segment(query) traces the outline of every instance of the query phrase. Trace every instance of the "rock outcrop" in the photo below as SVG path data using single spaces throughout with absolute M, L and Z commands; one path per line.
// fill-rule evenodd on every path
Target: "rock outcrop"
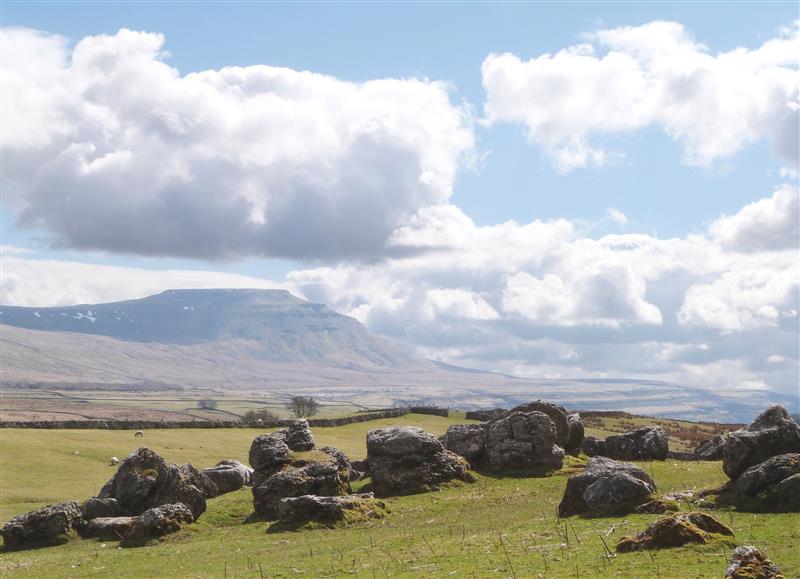
M 126 516 L 111 516 L 109 517 L 96 517 L 89 521 L 80 531 L 81 536 L 88 538 L 96 538 L 114 540 L 119 540 L 123 539 L 130 529 L 136 517 Z
M 665 460 L 669 451 L 667 435 L 660 426 L 647 426 L 618 435 L 609 436 L 605 440 L 605 456 L 618 460 Z
M 397 495 L 425 491 L 447 482 L 457 480 L 472 481 L 467 461 L 456 454 L 445 449 L 441 442 L 430 434 L 419 428 L 413 427 L 389 427 L 367 432 L 367 449 L 372 481 L 372 490 L 379 496 Z
M 483 464 L 488 470 L 517 470 L 541 467 L 558 470 L 563 465 L 564 451 L 557 443 L 556 428 L 550 416 L 538 411 L 524 412 L 514 411 L 500 419 L 487 423 L 485 433 L 485 453 Z
M 725 579 L 784 579 L 784 576 L 776 565 L 762 554 L 758 549 L 752 546 L 740 546 L 735 549 L 730 563 L 726 571 Z
M 505 415 L 506 417 L 518 412 L 523 413 L 540 412 L 548 416 L 552 421 L 555 427 L 556 437 L 555 443 L 563 449 L 568 445 L 570 433 L 570 426 L 566 411 L 562 406 L 549 402 L 541 400 L 537 400 L 532 402 L 520 405 L 512 409 Z
M 588 436 L 583 439 L 581 446 L 581 451 L 589 457 L 600 456 L 604 456 L 606 452 L 605 447 L 605 440 L 596 438 L 591 436 Z
M 28 513 L 15 516 L 0 529 L 0 534 L 3 538 L 5 548 L 11 550 L 50 545 L 60 544 L 68 540 L 68 534 L 73 527 L 80 525 L 81 517 L 81 510 L 76 502 L 65 502 L 46 506 Z
M 237 460 L 222 460 L 213 467 L 205 469 L 201 472 L 206 476 L 215 484 L 218 490 L 218 494 L 223 494 L 235 491 L 251 484 L 253 470 Z
M 749 468 L 741 474 L 735 483 L 735 491 L 739 500 L 757 499 L 766 507 L 786 512 L 800 512 L 800 454 L 789 453 L 775 456 Z
M 722 460 L 725 443 L 725 437 L 719 434 L 702 442 L 695 448 L 694 453 L 695 456 L 702 460 L 710 460 L 708 461 Z
M 749 468 L 777 455 L 789 453 L 800 453 L 800 426 L 793 420 L 784 407 L 777 405 L 769 408 L 757 417 L 750 425 L 729 434 L 723 450 L 723 470 L 733 481 Z
M 449 427 L 443 438 L 443 444 L 446 449 L 463 457 L 469 461 L 471 465 L 476 465 L 484 455 L 485 447 L 485 424 L 456 424 Z
M 167 504 L 182 503 L 190 509 L 195 519 L 206 510 L 206 490 L 200 487 L 207 486 L 207 478 L 203 479 L 198 471 L 189 465 L 180 466 L 169 463 L 152 450 L 143 446 L 123 460 L 116 474 L 106 483 L 97 497 L 103 499 L 115 498 L 122 513 L 133 515 L 139 515 L 152 508 Z
M 297 419 L 286 430 L 286 443 L 289 448 L 294 451 L 307 451 L 315 448 L 315 441 L 307 420 L 303 419 Z
M 101 498 L 93 497 L 86 500 L 81 506 L 81 516 L 84 521 L 90 521 L 96 518 L 101 517 L 107 518 L 120 516 L 125 514 L 121 509 L 115 498 Z
M 651 524 L 641 533 L 634 537 L 623 537 L 618 543 L 616 549 L 619 553 L 681 546 L 690 543 L 696 543 L 705 544 L 711 539 L 711 533 L 733 536 L 733 531 L 714 517 L 704 513 L 694 512 L 692 513 L 684 513 L 662 518 Z
M 151 539 L 156 538 L 179 531 L 184 524 L 193 522 L 194 518 L 193 512 L 185 505 L 181 503 L 166 504 L 146 510 L 140 516 L 135 517 L 129 529 L 123 538 L 121 545 L 125 547 L 141 546 Z
M 570 454 L 576 455 L 580 452 L 584 437 L 584 430 L 585 432 L 583 421 L 578 413 L 572 413 L 567 416 L 569 428 L 569 436 L 564 450 Z
M 325 526 L 345 526 L 371 519 L 377 519 L 385 517 L 388 512 L 385 503 L 375 498 L 373 493 L 364 493 L 342 496 L 327 496 L 305 495 L 297 497 L 285 498 L 280 501 L 278 509 L 279 521 L 280 525 L 296 525 L 311 522 L 319 523 Z
M 566 488 L 561 502 L 558 507 L 559 515 L 565 517 L 585 512 L 601 512 L 630 505 L 631 510 L 639 504 L 647 501 L 656 490 L 656 484 L 644 470 L 632 464 L 618 461 L 604 457 L 594 457 L 589 460 L 583 473 L 572 476 L 568 479 Z

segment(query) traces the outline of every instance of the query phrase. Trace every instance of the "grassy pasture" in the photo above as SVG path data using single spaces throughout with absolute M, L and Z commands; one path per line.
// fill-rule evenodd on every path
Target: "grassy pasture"
M 613 549 L 620 536 L 640 531 L 658 515 L 635 515 L 594 518 L 572 517 L 565 530 L 563 520 L 558 528 L 554 510 L 562 495 L 567 475 L 581 459 L 570 459 L 562 472 L 541 478 L 477 476 L 477 482 L 427 494 L 387 499 L 391 514 L 385 519 L 346 529 L 268 533 L 266 523 L 242 524 L 252 507 L 249 488 L 209 501 L 208 511 L 196 523 L 154 545 L 139 549 L 117 549 L 117 543 L 77 539 L 64 546 L 0 554 L 0 574 L 4 577 L 343 577 L 639 577 L 668 578 L 721 577 L 735 544 L 754 544 L 765 550 L 788 577 L 800 577 L 800 552 L 795 548 L 800 536 L 800 516 L 717 511 L 717 515 L 737 532 L 735 539 L 717 539 L 706 545 L 605 557 L 603 540 Z M 139 445 L 148 445 L 172 462 L 190 462 L 202 468 L 228 457 L 244 460 L 256 430 L 176 430 L 147 430 L 144 439 L 135 439 L 131 431 L 68 430 L 0 430 L 0 520 L 48 503 L 91 496 L 114 472 L 106 462 L 112 454 L 121 458 Z M 439 435 L 458 418 L 413 415 L 340 427 L 313 429 L 319 445 L 335 445 L 354 458 L 364 457 L 366 430 L 394 424 L 413 424 Z M 661 493 L 715 486 L 726 480 L 719 463 L 666 461 L 641 464 L 656 479 Z

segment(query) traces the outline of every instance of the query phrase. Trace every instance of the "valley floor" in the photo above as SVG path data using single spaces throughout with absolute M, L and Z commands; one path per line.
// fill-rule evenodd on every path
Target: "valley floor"
M 756 544 L 790 577 L 800 577 L 800 514 L 760 514 L 718 510 L 715 514 L 734 529 L 736 537 L 699 546 L 606 556 L 604 541 L 612 550 L 621 536 L 638 532 L 659 515 L 591 518 L 574 517 L 559 524 L 554 514 L 569 474 L 581 459 L 570 459 L 562 471 L 551 476 L 533 478 L 477 476 L 477 482 L 427 494 L 387 499 L 391 514 L 384 520 L 346 529 L 271 533 L 266 523 L 243 524 L 253 507 L 249 488 L 210 500 L 206 513 L 196 523 L 152 546 L 138 549 L 119 549 L 116 543 L 77 539 L 63 546 L 0 554 L 0 573 L 5 577 L 356 577 L 638 577 L 669 578 L 722 577 L 735 545 Z M 125 431 L 74 430 L 62 431 L 0 429 L 0 520 L 51 502 L 81 500 L 96 493 L 115 470 L 107 464 L 110 456 L 123 457 L 140 445 L 149 446 L 170 461 L 208 467 L 225 457 L 246 461 L 250 442 L 261 430 L 150 430 L 142 440 Z M 365 431 L 392 424 L 418 425 L 437 435 L 459 419 L 411 415 L 395 419 L 313 430 L 318 443 L 337 446 L 354 458 L 365 457 Z M 726 480 L 719 462 L 665 462 L 640 463 L 658 483 L 660 493 L 718 486 Z

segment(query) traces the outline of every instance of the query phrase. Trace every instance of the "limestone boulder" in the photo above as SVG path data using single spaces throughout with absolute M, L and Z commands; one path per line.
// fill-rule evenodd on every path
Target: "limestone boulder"
M 413 427 L 389 427 L 370 431 L 367 435 L 367 450 L 373 491 L 379 496 L 406 494 L 428 490 L 444 483 L 455 480 L 473 481 L 467 461 L 456 454 L 445 449 L 442 443 L 430 434 L 419 428 Z
M 648 426 L 618 435 L 610 436 L 605 439 L 605 456 L 618 460 L 666 460 L 669 451 L 668 442 L 668 436 L 660 426 Z
M 93 497 L 86 500 L 81 506 L 81 516 L 84 521 L 90 521 L 96 518 L 101 517 L 107 518 L 120 516 L 125 514 L 120 507 L 115 498 L 104 498 Z
M 558 509 L 560 516 L 565 517 L 586 512 L 600 512 L 630 505 L 631 511 L 637 505 L 648 501 L 657 489 L 656 484 L 644 470 L 630 463 L 622 462 L 604 457 L 593 457 L 588 462 L 583 472 L 568 479 L 564 494 Z
M 22 549 L 41 546 L 60 544 L 68 541 L 68 534 L 73 527 L 80 525 L 81 519 L 81 510 L 77 503 L 71 501 L 46 506 L 31 512 L 14 517 L 0 529 L 0 534 L 3 538 L 5 548 L 9 550 Z
M 749 468 L 777 455 L 791 453 L 800 453 L 800 426 L 793 420 L 784 407 L 777 405 L 769 408 L 757 417 L 750 425 L 729 434 L 723 450 L 723 470 L 733 481 Z
M 749 468 L 740 475 L 735 484 L 735 490 L 740 501 L 755 498 L 761 500 L 765 506 L 786 512 L 800 512 L 800 454 L 788 453 L 772 457 L 763 462 Z
M 546 415 L 552 420 L 555 427 L 556 437 L 555 443 L 563 449 L 568 446 L 570 431 L 570 427 L 567 413 L 564 407 L 541 399 L 514 407 L 505 415 L 508 416 L 518 412 L 523 413 L 540 412 Z
M 290 450 L 299 452 L 311 450 L 315 448 L 315 441 L 307 420 L 303 419 L 298 419 L 291 424 L 286 431 L 285 437 L 286 443 Z
M 483 456 L 485 449 L 485 424 L 456 424 L 449 427 L 443 438 L 443 444 L 446 449 L 463 457 L 469 461 L 473 465 L 477 464 Z
M 166 504 L 156 507 L 147 510 L 135 518 L 122 540 L 121 547 L 135 547 L 144 545 L 148 541 L 175 532 L 181 529 L 183 525 L 193 522 L 194 516 L 190 508 L 182 503 Z
M 714 517 L 704 513 L 695 512 L 691 513 L 683 513 L 661 518 L 647 527 L 643 532 L 634 537 L 623 537 L 619 542 L 616 549 L 619 553 L 663 548 L 676 547 L 691 543 L 706 544 L 711 538 L 711 534 L 720 534 L 728 536 L 734 536 L 732 530 Z
M 385 517 L 388 511 L 384 502 L 375 498 L 373 493 L 364 493 L 341 496 L 327 496 L 305 495 L 297 497 L 284 498 L 280 501 L 278 509 L 279 522 L 284 525 L 299 524 L 310 522 L 314 522 L 329 526 L 346 525 L 372 519 L 377 519 Z
M 169 463 L 152 450 L 143 446 L 123 460 L 114 476 L 105 485 L 97 497 L 103 499 L 115 498 L 122 513 L 133 515 L 139 515 L 152 508 L 167 504 L 182 503 L 190 509 L 196 519 L 206 510 L 206 495 L 207 489 L 199 488 L 204 486 L 206 481 L 197 475 L 202 474 L 190 465 L 179 466 Z
M 251 444 L 248 460 L 255 473 L 275 470 L 290 462 L 289 456 L 291 451 L 286 442 L 285 432 L 280 431 L 275 433 L 261 435 L 255 438 Z
M 739 546 L 734 549 L 733 555 L 730 563 L 726 571 L 725 579 L 784 579 L 784 576 L 776 565 L 759 551 L 756 547 L 750 546 Z
M 581 451 L 589 457 L 600 456 L 605 456 L 606 452 L 604 439 L 598 439 L 592 436 L 588 436 L 583 439 L 581 446 Z
M 711 461 L 722 460 L 724 445 L 725 447 L 725 437 L 719 434 L 702 442 L 695 448 L 694 453 L 699 459 Z
M 213 482 L 218 490 L 218 494 L 224 494 L 238 490 L 250 484 L 253 471 L 251 468 L 236 460 L 228 460 L 219 461 L 214 467 L 208 468 L 203 470 L 203 474 Z
M 136 517 L 126 516 L 113 516 L 109 517 L 96 517 L 89 521 L 80 531 L 81 536 L 85 538 L 94 538 L 114 540 L 122 540 L 131 528 Z
M 538 411 L 524 412 L 516 411 L 497 420 L 487 423 L 485 433 L 485 453 L 483 464 L 488 470 L 522 470 L 540 467 L 551 469 L 561 468 L 565 454 L 563 448 L 558 445 L 555 425 L 548 415 Z
M 585 428 L 579 413 L 572 413 L 567 416 L 569 429 L 569 435 L 564 449 L 568 454 L 576 455 L 580 452 L 584 437 Z

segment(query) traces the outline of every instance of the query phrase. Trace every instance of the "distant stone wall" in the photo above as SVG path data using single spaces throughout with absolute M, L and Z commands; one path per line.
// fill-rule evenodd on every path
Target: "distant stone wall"
M 482 421 L 487 422 L 498 418 L 507 412 L 507 410 L 499 408 L 494 408 L 496 409 L 467 411 L 465 414 L 466 419 Z
M 449 408 L 443 408 L 432 406 L 413 406 L 408 408 L 409 413 L 431 415 L 445 417 L 449 417 Z
M 266 422 L 260 425 L 254 422 L 201 420 L 191 421 L 127 421 L 117 420 L 23 421 L 0 421 L 0 428 L 62 429 L 97 429 L 120 430 L 173 429 L 198 428 L 202 429 L 217 428 L 262 428 L 285 427 L 292 423 L 291 419 Z M 404 416 L 411 411 L 407 408 L 394 408 L 379 411 L 358 413 L 350 416 L 337 418 L 313 418 L 308 420 L 310 427 L 332 427 L 375 420 Z

